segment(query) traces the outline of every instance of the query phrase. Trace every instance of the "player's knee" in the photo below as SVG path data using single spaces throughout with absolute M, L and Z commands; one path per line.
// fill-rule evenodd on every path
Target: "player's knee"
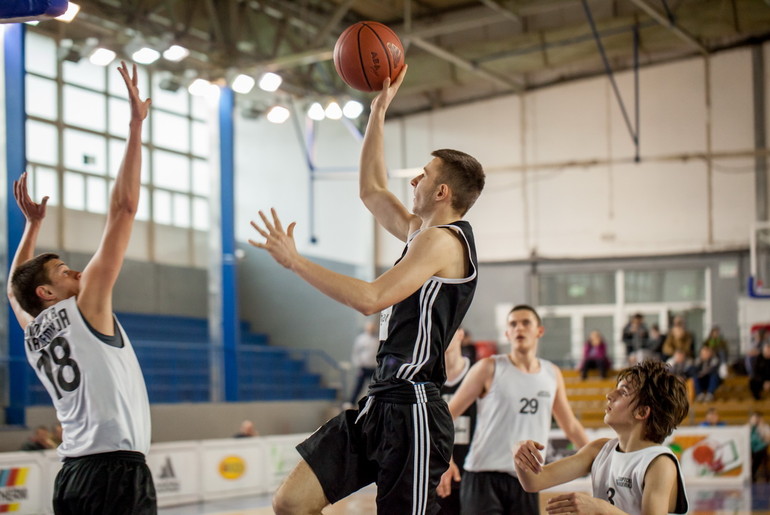
M 284 488 L 280 488 L 273 497 L 272 504 L 273 509 L 276 515 L 294 515 L 302 513 L 298 497 L 292 495 Z

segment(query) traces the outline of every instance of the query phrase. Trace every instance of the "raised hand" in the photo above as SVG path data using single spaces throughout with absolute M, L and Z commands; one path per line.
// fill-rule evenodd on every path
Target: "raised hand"
M 27 172 L 24 172 L 18 180 L 14 181 L 13 185 L 14 189 L 14 194 L 17 204 L 28 222 L 40 222 L 45 218 L 46 212 L 46 207 L 49 197 L 45 195 L 40 203 L 35 203 L 28 194 L 27 179 Z
M 272 223 L 262 211 L 259 211 L 259 215 L 265 228 L 261 228 L 256 222 L 251 221 L 252 227 L 266 240 L 263 244 L 250 239 L 248 240 L 251 245 L 267 250 L 278 263 L 287 268 L 292 269 L 292 266 L 299 257 L 293 237 L 293 232 L 296 225 L 296 221 L 291 223 L 285 232 L 275 209 L 271 208 Z
M 143 101 L 139 98 L 137 67 L 134 62 L 131 75 L 125 62 L 121 60 L 121 65 L 117 68 L 123 78 L 128 90 L 129 97 L 131 108 L 131 120 L 143 120 L 147 117 L 152 99 L 148 98 Z
M 409 66 L 405 64 L 400 73 L 392 84 L 389 77 L 386 77 L 383 83 L 383 90 L 372 100 L 371 107 L 372 111 L 379 109 L 387 110 L 387 109 L 395 96 L 403 81 Z
M 545 509 L 548 514 L 593 514 L 604 513 L 610 506 L 606 501 L 592 497 L 591 495 L 581 492 L 574 492 L 556 496 L 549 499 Z

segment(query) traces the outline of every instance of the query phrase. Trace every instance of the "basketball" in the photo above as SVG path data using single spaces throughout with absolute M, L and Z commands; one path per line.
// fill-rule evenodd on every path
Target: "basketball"
M 403 47 L 397 35 L 389 28 L 381 23 L 369 21 L 362 21 L 354 24 L 347 28 L 339 37 L 334 47 L 333 58 L 336 70 L 345 83 L 355 89 L 368 92 L 381 90 L 384 79 L 389 76 L 393 80 L 398 76 L 404 64 L 404 52 Z

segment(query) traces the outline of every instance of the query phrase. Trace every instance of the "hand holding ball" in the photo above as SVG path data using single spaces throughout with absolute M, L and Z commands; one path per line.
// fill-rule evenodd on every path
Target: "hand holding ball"
M 392 81 L 397 77 L 404 65 L 404 52 L 403 47 L 397 35 L 388 27 L 378 22 L 367 21 L 356 23 L 346 29 L 339 37 L 334 48 L 333 58 L 336 70 L 345 83 L 355 89 L 368 92 L 381 90 L 385 78 L 390 77 Z

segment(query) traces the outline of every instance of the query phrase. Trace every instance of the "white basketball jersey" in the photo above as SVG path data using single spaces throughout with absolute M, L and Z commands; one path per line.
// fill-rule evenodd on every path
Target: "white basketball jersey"
M 674 453 L 666 446 L 658 445 L 632 452 L 621 452 L 618 447 L 618 439 L 610 439 L 602 448 L 592 464 L 591 475 L 594 497 L 608 501 L 619 509 L 632 515 L 641 513 L 641 509 L 645 475 L 648 467 L 654 459 L 663 454 L 671 456 L 677 468 L 678 492 L 675 513 L 686 513 L 688 509 L 688 503 L 684 487 L 680 465 Z
M 61 457 L 74 457 L 123 450 L 140 452 L 146 455 L 149 449 L 151 433 L 149 403 L 143 376 L 131 343 L 119 323 L 115 320 L 116 333 L 114 337 L 99 334 L 90 327 L 80 312 L 74 296 L 46 309 L 25 328 L 25 348 L 28 361 L 47 390 L 53 402 L 63 430 L 63 441 L 57 450 Z
M 487 395 L 477 401 L 477 423 L 470 450 L 465 462 L 465 469 L 474 472 L 503 472 L 516 476 L 512 452 L 515 445 L 522 440 L 535 440 L 547 447 L 540 452 L 545 456 L 547 451 L 548 434 L 551 427 L 552 409 L 557 389 L 556 372 L 552 363 L 540 358 L 540 371 L 533 374 L 524 372 L 513 365 L 507 355 L 494 355 L 495 369 L 491 387 Z

